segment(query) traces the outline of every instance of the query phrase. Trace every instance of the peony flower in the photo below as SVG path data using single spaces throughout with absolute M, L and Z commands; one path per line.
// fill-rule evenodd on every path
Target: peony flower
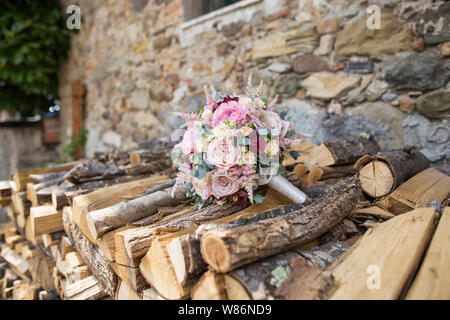
M 181 142 L 174 146 L 174 148 L 180 149 L 184 152 L 182 153 L 186 155 L 193 153 L 194 151 L 195 133 L 195 129 L 193 128 L 189 128 L 184 134 L 183 139 Z
M 281 133 L 282 123 L 282 121 L 278 113 L 270 111 L 258 110 L 257 112 L 257 116 L 261 122 L 264 126 L 266 128 L 271 131 L 272 136 L 278 135 Z
M 211 187 L 212 191 L 212 195 L 217 198 L 225 197 L 231 195 L 235 193 L 239 190 L 239 184 L 237 180 L 233 177 L 229 176 L 225 173 L 215 170 L 211 173 L 212 179 Z
M 196 192 L 203 200 L 207 200 L 211 195 L 212 190 L 211 181 L 211 175 L 208 171 L 203 177 L 204 178 L 200 179 L 194 177 L 192 180 L 192 184 Z
M 207 160 L 209 164 L 220 167 L 226 169 L 238 164 L 240 156 L 240 148 L 236 146 L 233 146 L 233 142 L 232 139 L 215 139 L 209 143 L 207 153 Z
M 217 126 L 221 122 L 225 120 L 233 121 L 238 122 L 244 119 L 246 115 L 246 108 L 242 105 L 234 101 L 228 101 L 230 102 L 220 104 L 220 105 L 214 113 L 212 120 L 212 125 Z

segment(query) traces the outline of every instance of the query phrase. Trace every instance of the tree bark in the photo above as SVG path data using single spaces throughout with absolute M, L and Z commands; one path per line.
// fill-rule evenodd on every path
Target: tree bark
M 86 217 L 89 229 L 93 237 L 97 239 L 107 232 L 140 219 L 154 214 L 158 212 L 158 207 L 176 206 L 187 199 L 185 193 L 181 190 L 175 193 L 174 197 L 171 196 L 172 188 L 168 188 L 145 196 L 130 200 L 121 202 L 116 205 L 87 213 Z
M 298 204 L 260 213 L 253 218 L 239 219 L 227 224 L 209 226 L 210 230 L 203 235 L 201 241 L 201 252 L 205 261 L 212 269 L 222 273 L 230 271 L 239 267 L 284 251 L 316 239 L 338 224 L 355 206 L 361 194 L 361 189 L 358 179 L 354 177 L 349 177 L 332 186 L 323 198 L 302 204 Z
M 83 234 L 78 227 L 73 222 L 71 216 L 71 211 L 70 207 L 65 207 L 63 211 L 63 217 L 64 229 L 84 261 L 92 273 L 103 285 L 107 293 L 112 296 L 117 289 L 118 281 L 117 276 L 97 246 L 91 243 Z
M 358 160 L 355 166 L 359 171 L 359 178 L 364 192 L 370 196 L 375 198 L 383 196 L 391 192 L 408 179 L 418 173 L 430 167 L 430 162 L 426 157 L 415 148 L 400 149 L 381 152 L 373 156 L 367 155 Z

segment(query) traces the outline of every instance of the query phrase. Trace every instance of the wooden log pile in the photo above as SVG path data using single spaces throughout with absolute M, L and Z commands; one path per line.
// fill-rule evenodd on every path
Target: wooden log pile
M 288 180 L 309 196 L 304 204 L 295 204 L 274 190 L 263 186 L 259 191 L 266 195 L 262 203 L 246 207 L 234 204 L 212 205 L 199 209 L 181 191 L 171 196 L 176 170 L 170 166 L 169 154 L 172 146 L 150 143 L 141 149 L 127 152 L 97 153 L 93 158 L 54 167 L 13 173 L 11 181 L 0 182 L 0 204 L 7 207 L 11 221 L 0 226 L 1 257 L 0 262 L 0 281 L 1 295 L 4 299 L 75 300 L 111 299 L 122 300 L 241 299 L 259 300 L 264 299 L 450 299 L 450 282 L 444 266 L 448 266 L 450 253 L 448 245 L 450 176 L 430 167 L 429 161 L 414 148 L 382 151 L 371 137 L 360 136 L 318 145 L 304 142 L 294 147 L 301 154 L 296 160 L 287 154 L 284 160 Z M 369 290 L 371 286 L 381 286 L 382 290 Z M 380 281 L 376 276 L 378 271 L 383 273 Z

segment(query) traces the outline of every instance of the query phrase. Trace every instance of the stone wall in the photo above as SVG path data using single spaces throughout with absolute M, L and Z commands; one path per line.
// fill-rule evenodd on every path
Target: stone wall
M 269 95 L 280 95 L 280 108 L 287 110 L 298 129 L 314 136 L 310 139 L 316 143 L 363 132 L 372 133 L 384 148 L 396 148 L 415 144 L 429 159 L 446 164 L 450 155 L 449 130 L 450 104 L 449 69 L 450 43 L 450 3 L 443 1 L 419 0 L 414 1 L 314 0 L 246 0 L 188 22 L 183 22 L 183 0 L 112 0 L 98 1 L 79 0 L 83 22 L 80 32 L 72 35 L 72 47 L 68 61 L 61 70 L 62 120 L 66 134 L 70 136 L 70 81 L 81 78 L 87 89 L 85 127 L 90 131 L 85 150 L 89 157 L 95 151 L 133 148 L 139 140 L 169 135 L 182 122 L 170 113 L 175 110 L 197 111 L 203 103 L 203 84 L 212 84 L 221 92 L 240 93 L 251 71 L 255 84 L 264 79 L 264 87 Z M 381 30 L 369 30 L 366 24 L 371 15 L 365 9 L 374 4 L 381 8 Z M 63 8 L 72 2 L 63 0 Z

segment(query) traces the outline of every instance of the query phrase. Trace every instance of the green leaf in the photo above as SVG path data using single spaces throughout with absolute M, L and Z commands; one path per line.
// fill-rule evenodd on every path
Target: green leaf
M 289 138 L 293 136 L 295 134 L 295 130 L 290 130 L 286 133 L 285 138 Z
M 257 204 L 259 204 L 263 202 L 264 200 L 264 196 L 260 195 L 261 194 L 256 194 L 254 197 L 254 202 Z
M 292 150 L 289 152 L 293 159 L 296 160 L 297 160 L 297 159 L 299 155 L 298 151 L 294 150 Z

